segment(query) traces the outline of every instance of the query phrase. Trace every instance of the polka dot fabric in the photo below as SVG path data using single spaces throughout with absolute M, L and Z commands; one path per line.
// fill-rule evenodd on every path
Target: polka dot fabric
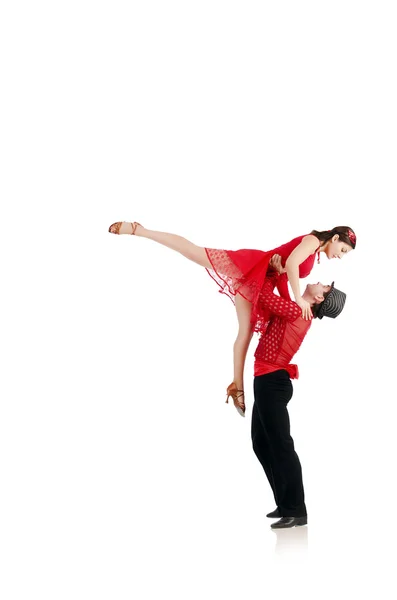
M 286 369 L 289 373 L 291 378 L 299 378 L 299 373 L 297 365 L 289 364 L 293 357 L 298 350 L 311 325 L 311 320 L 306 321 L 301 316 L 301 310 L 295 302 L 285 300 L 274 293 L 274 280 L 267 278 L 261 296 L 261 301 L 272 313 L 266 329 L 262 334 L 255 352 L 254 376 L 258 376 L 281 369 Z
M 264 282 L 268 276 L 275 276 L 274 272 L 269 265 L 271 257 L 275 254 L 280 254 L 283 267 L 290 253 L 299 245 L 305 235 L 298 237 L 283 245 L 268 251 L 263 251 L 254 249 L 228 250 L 205 248 L 209 260 L 212 268 L 207 270 L 210 276 L 216 281 L 220 288 L 220 293 L 224 293 L 234 302 L 234 297 L 237 292 L 252 303 L 251 323 L 254 331 L 261 333 L 265 331 L 270 317 L 271 311 L 262 300 Z M 314 266 L 316 252 L 307 258 L 299 267 L 299 276 L 303 278 L 308 276 Z M 280 296 L 290 301 L 287 275 L 283 274 L 277 278 L 277 286 Z

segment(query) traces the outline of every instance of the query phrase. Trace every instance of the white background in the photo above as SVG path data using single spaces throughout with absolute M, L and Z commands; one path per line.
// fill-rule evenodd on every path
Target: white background
M 396 198 L 396 22 L 394 2 L 173 1 L 23 2 L 3 2 L 0 17 L 2 352 L 0 435 L 1 599 L 178 599 L 291 598 L 346 598 L 361 592 L 386 599 L 395 595 L 396 492 L 395 477 L 395 227 L 390 213 Z M 341 261 L 322 259 L 305 282 L 332 281 L 349 296 L 340 318 L 316 321 L 296 359 L 302 373 L 289 406 L 292 435 L 302 464 L 309 526 L 275 533 L 264 515 L 275 507 L 270 488 L 250 444 L 254 342 L 246 365 L 247 416 L 243 420 L 225 399 L 225 389 L 232 379 L 232 348 L 238 326 L 234 307 L 200 266 L 149 240 L 108 234 L 108 226 L 116 220 L 137 220 L 149 228 L 176 233 L 206 247 L 269 249 L 308 231 L 349 224 L 357 232 L 357 249 Z

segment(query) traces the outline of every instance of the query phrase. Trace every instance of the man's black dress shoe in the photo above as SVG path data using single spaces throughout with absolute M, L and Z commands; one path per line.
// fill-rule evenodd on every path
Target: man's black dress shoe
M 277 522 L 272 524 L 270 527 L 274 529 L 279 528 L 290 528 L 292 527 L 306 525 L 307 523 L 307 516 L 303 516 L 305 517 L 283 517 L 278 521 Z
M 278 506 L 274 511 L 267 514 L 266 516 L 270 518 L 277 518 L 281 517 L 281 515 L 279 511 Z

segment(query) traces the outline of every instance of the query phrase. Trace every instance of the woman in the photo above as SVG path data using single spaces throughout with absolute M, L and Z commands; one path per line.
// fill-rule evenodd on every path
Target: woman
M 276 254 L 280 255 L 285 272 L 279 279 L 277 285 L 280 296 L 290 300 L 288 285 L 289 280 L 296 302 L 302 310 L 302 318 L 307 319 L 312 318 L 310 304 L 302 298 L 298 279 L 307 277 L 311 271 L 317 254 L 320 263 L 320 252 L 324 252 L 328 259 L 341 258 L 356 247 L 356 235 L 350 227 L 339 226 L 327 231 L 313 230 L 310 234 L 298 236 L 286 244 L 268 251 L 245 249 L 233 251 L 200 247 L 178 235 L 150 230 L 135 222 L 116 222 L 110 226 L 109 232 L 116 234 L 128 234 L 150 239 L 179 252 L 187 258 L 204 267 L 221 288 L 220 292 L 229 296 L 235 305 L 240 329 L 234 344 L 234 381 L 227 387 L 227 398 L 232 397 L 235 406 L 242 416 L 245 412 L 243 376 L 246 356 L 251 339 L 254 332 L 264 333 L 270 317 L 270 311 L 261 304 L 261 290 L 266 276 L 273 270 L 269 263 L 271 257 Z

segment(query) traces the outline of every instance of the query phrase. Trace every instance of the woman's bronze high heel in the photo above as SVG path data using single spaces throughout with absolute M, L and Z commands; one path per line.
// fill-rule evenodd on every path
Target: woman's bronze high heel
M 108 230 L 110 233 L 119 234 L 121 226 L 124 222 L 116 222 L 111 225 Z M 132 226 L 132 230 L 131 235 L 135 235 L 135 233 L 137 225 L 141 225 L 140 223 L 136 222 L 132 222 L 130 223 Z
M 244 401 L 244 391 L 237 389 L 237 384 L 234 382 L 228 386 L 227 391 L 227 396 L 226 403 L 228 403 L 229 397 L 232 397 L 235 407 L 241 416 L 245 417 L 245 411 L 246 409 Z M 239 400 L 242 396 L 243 400 Z

